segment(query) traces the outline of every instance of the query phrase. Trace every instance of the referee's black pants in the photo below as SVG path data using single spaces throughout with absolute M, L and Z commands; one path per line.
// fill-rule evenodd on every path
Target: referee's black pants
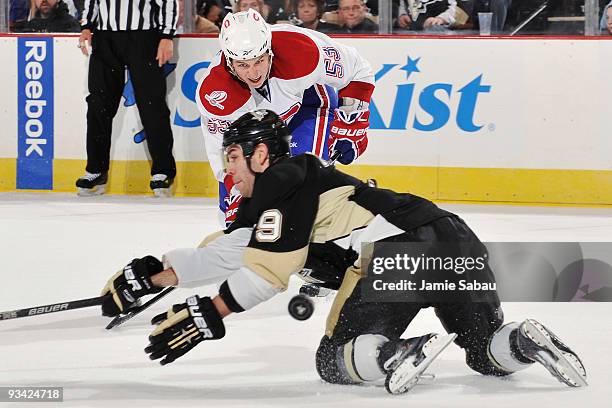
M 112 121 L 117 112 L 125 84 L 125 67 L 129 70 L 139 114 L 146 133 L 147 144 L 152 163 L 151 174 L 164 174 L 173 179 L 176 174 L 176 164 L 172 154 L 173 138 L 170 123 L 170 114 L 166 101 L 166 80 L 156 58 L 160 37 L 156 30 L 138 31 L 103 31 L 95 30 L 92 39 L 92 52 L 89 63 L 89 72 L 88 81 L 89 95 L 86 99 L 88 105 L 87 118 L 87 154 L 88 158 L 86 170 L 91 173 L 100 173 L 108 171 L 111 145 Z

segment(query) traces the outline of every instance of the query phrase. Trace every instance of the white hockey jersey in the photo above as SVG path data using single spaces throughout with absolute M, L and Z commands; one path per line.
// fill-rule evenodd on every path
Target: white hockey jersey
M 216 178 L 222 182 L 224 178 L 223 161 L 221 155 L 222 135 L 229 124 L 247 112 L 257 109 L 269 109 L 278 114 L 288 123 L 301 107 L 304 91 L 315 85 L 329 85 L 339 90 L 339 98 L 348 97 L 369 102 L 374 88 L 374 77 L 369 63 L 359 55 L 355 49 L 339 43 L 322 33 L 290 25 L 280 24 L 272 26 L 272 50 L 274 55 L 268 81 L 269 95 L 266 99 L 257 91 L 235 77 L 228 69 L 225 57 L 221 53 L 211 62 L 208 72 L 199 83 L 196 94 L 197 105 L 202 116 L 201 124 L 208 158 Z

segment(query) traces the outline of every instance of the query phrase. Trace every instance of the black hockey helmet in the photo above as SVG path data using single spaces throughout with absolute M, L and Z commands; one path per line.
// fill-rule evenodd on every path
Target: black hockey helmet
M 246 113 L 231 124 L 224 133 L 222 145 L 223 149 L 224 158 L 229 147 L 235 145 L 240 145 L 242 149 L 244 156 L 249 160 L 255 149 L 258 144 L 263 143 L 268 147 L 270 160 L 271 164 L 275 162 L 278 158 L 290 155 L 290 145 L 291 133 L 284 121 L 275 112 L 265 109 L 261 109 Z

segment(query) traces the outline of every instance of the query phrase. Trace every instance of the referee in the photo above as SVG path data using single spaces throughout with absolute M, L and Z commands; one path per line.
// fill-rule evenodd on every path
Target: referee
M 87 46 L 91 46 L 88 81 L 89 94 L 87 98 L 87 159 L 86 174 L 77 180 L 79 195 L 92 195 L 103 194 L 107 183 L 110 157 L 112 121 L 117 112 L 125 83 L 125 69 L 128 69 L 133 86 L 137 106 L 146 135 L 147 143 L 152 163 L 150 187 L 157 197 L 170 195 L 170 187 L 176 174 L 176 164 L 172 154 L 173 138 L 170 123 L 170 114 L 166 101 L 166 82 L 162 67 L 173 55 L 173 39 L 179 14 L 178 0 L 85 0 L 78 47 L 86 57 L 89 53 Z

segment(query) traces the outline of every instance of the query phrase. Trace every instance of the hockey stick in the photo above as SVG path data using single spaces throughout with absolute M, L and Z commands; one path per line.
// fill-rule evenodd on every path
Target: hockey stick
M 54 304 L 39 306 L 3 312 L 0 312 L 0 320 L 6 320 L 13 319 L 57 312 L 102 305 L 103 297 L 94 297 L 96 298 L 91 298 L 65 302 Z
M 326 166 L 331 166 L 335 164 L 336 160 L 341 156 L 341 152 L 337 150 L 335 151 L 334 151 L 332 155 L 327 162 Z
M 171 286 L 167 288 L 143 304 L 133 308 L 127 313 L 123 315 L 116 316 L 105 328 L 108 330 L 120 325 L 136 316 L 153 304 L 155 303 L 175 289 L 176 288 Z

